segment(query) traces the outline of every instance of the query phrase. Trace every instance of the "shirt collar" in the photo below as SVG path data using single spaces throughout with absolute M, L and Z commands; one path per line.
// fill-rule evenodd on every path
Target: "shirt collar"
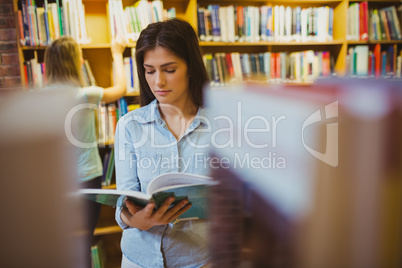
M 142 115 L 143 122 L 146 123 L 156 122 L 157 124 L 162 125 L 164 124 L 164 121 L 162 117 L 158 108 L 158 103 L 156 99 L 154 99 L 150 104 L 145 107 L 147 107 L 144 111 Z M 203 108 L 199 108 L 194 120 L 191 125 L 190 128 L 196 128 L 201 124 L 206 124 L 205 121 L 206 120 L 205 113 L 205 109 Z

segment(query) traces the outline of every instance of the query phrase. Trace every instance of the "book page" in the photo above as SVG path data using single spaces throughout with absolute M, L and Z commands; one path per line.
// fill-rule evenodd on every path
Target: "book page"
M 193 185 L 200 184 L 209 184 L 213 183 L 212 179 L 209 177 L 199 175 L 184 173 L 167 173 L 159 176 L 153 179 L 149 184 L 147 189 L 147 193 L 151 194 L 157 191 L 161 190 L 161 188 L 169 187 L 169 189 L 176 188 L 175 186 Z
M 106 205 L 114 207 L 118 206 L 122 206 L 122 204 L 127 198 L 140 205 L 145 205 L 149 203 L 151 196 L 141 192 L 126 190 L 104 189 L 79 189 L 78 193 L 83 195 L 86 199 Z

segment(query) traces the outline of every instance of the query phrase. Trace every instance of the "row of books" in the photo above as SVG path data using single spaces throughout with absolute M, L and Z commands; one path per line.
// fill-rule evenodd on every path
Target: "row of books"
M 109 16 L 112 38 L 118 34 L 119 34 L 132 41 L 137 41 L 141 31 L 146 28 L 148 24 L 165 20 L 167 19 L 176 17 L 175 7 L 168 10 L 163 8 L 163 2 L 160 0 L 146 1 L 148 0 L 141 0 L 137 2 L 132 6 L 126 6 L 123 10 L 123 5 L 121 0 L 109 0 Z
M 49 3 L 49 0 L 43 0 L 43 6 L 37 6 L 34 0 L 21 0 L 21 6 L 17 13 L 19 23 L 20 43 L 24 46 L 42 46 L 50 44 L 54 40 L 62 36 L 70 36 L 76 40 L 79 44 L 86 44 L 90 42 L 87 32 L 85 17 L 85 8 L 81 0 L 58 0 L 54 3 Z
M 114 142 L 115 133 L 117 121 L 125 114 L 135 109 L 139 108 L 139 104 L 128 104 L 126 99 L 123 97 L 116 102 L 117 106 L 113 104 L 106 105 L 105 103 L 100 103 L 96 114 L 97 120 L 97 142 L 100 147 L 110 145 L 112 145 Z
M 376 9 L 368 10 L 368 2 L 363 2 L 349 4 L 348 13 L 347 40 L 380 40 L 401 40 L 402 38 L 400 24 L 395 6 L 391 6 L 380 9 Z
M 131 48 L 131 57 L 124 57 L 123 59 L 124 63 L 124 67 L 126 78 L 126 92 L 129 93 L 138 93 L 140 92 L 139 87 L 139 81 L 137 73 L 137 67 L 135 57 L 135 48 Z
M 222 86 L 228 84 L 234 84 L 253 79 L 265 82 L 276 83 L 292 82 L 301 83 L 312 83 L 319 77 L 326 77 L 331 75 L 333 71 L 333 61 L 328 51 L 318 51 L 306 50 L 308 51 L 294 52 L 290 53 L 284 52 L 276 52 L 278 53 L 268 52 L 255 54 L 239 53 L 226 53 L 206 54 L 203 57 L 211 82 L 211 86 Z
M 45 63 L 37 61 L 39 60 L 35 57 L 31 59 L 24 62 L 24 69 L 23 74 L 25 78 L 25 86 L 28 88 L 32 88 L 37 89 L 41 88 L 45 86 L 47 82 L 46 75 L 45 76 L 46 68 Z M 89 86 L 96 85 L 96 82 L 92 72 L 88 61 L 84 59 L 84 63 L 82 66 L 82 74 L 84 86 Z
M 209 5 L 206 7 L 198 7 L 197 11 L 198 21 L 198 34 L 201 41 L 243 42 L 274 41 L 282 42 L 295 41 L 303 42 L 310 41 L 333 41 L 333 8 L 327 6 L 319 7 L 286 7 L 282 5 L 266 5 L 258 7 L 254 6 L 243 6 L 231 5 L 227 6 Z
M 23 74 L 25 78 L 25 85 L 26 87 L 35 88 L 42 88 L 46 83 L 46 78 L 45 74 L 46 68 L 44 63 L 39 63 L 36 57 L 33 58 L 29 60 L 25 61 L 24 62 L 24 67 Z
M 401 78 L 402 76 L 401 72 L 402 68 L 402 49 L 398 56 L 397 45 L 388 46 L 387 48 L 382 50 L 380 44 L 376 44 L 373 50 L 370 50 L 368 45 L 360 45 L 349 48 L 348 54 L 346 58 L 347 71 L 347 75 L 351 77 L 365 77 L 388 78 Z

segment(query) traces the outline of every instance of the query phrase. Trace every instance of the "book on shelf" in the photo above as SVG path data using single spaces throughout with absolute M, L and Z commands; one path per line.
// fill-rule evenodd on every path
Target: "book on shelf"
M 123 4 L 121 0 L 108 0 L 108 11 L 110 31 L 112 37 L 120 35 L 126 38 L 127 40 L 136 41 L 139 36 L 141 31 L 147 27 L 149 23 L 157 22 L 176 17 L 175 12 L 175 7 L 168 10 L 164 9 L 163 2 L 159 0 L 149 1 L 143 0 L 137 1 L 134 5 L 123 7 Z
M 91 262 L 92 268 L 101 268 L 105 267 L 106 259 L 105 257 L 104 246 L 103 240 L 100 240 L 91 246 Z
M 35 1 L 27 0 L 22 0 L 17 14 L 20 26 L 22 24 L 22 31 L 20 34 L 20 43 L 24 46 L 41 46 L 50 44 L 53 40 L 58 38 L 61 36 L 70 36 L 76 40 L 79 44 L 86 44 L 90 42 L 90 40 L 87 34 L 85 15 L 85 7 L 81 0 L 56 0 L 56 3 L 51 3 L 47 0 L 42 1 L 43 6 L 36 6 Z
M 173 205 L 187 198 L 191 204 L 191 208 L 180 216 L 177 220 L 205 219 L 208 218 L 208 195 L 209 187 L 217 183 L 209 177 L 186 173 L 166 173 L 156 177 L 149 183 L 145 193 L 140 191 L 108 189 L 81 189 L 77 192 L 85 198 L 105 205 L 114 207 L 119 206 L 125 206 L 124 200 L 130 200 L 139 205 L 144 206 L 150 203 L 155 203 L 155 208 L 159 208 L 167 198 L 172 197 L 176 198 Z
M 203 58 L 207 68 L 208 73 L 211 78 L 211 86 L 218 86 L 230 83 L 240 83 L 249 79 L 257 79 L 263 81 L 278 83 L 281 82 L 296 82 L 311 83 L 320 77 L 326 77 L 331 75 L 334 67 L 331 61 L 330 52 L 326 51 L 321 51 L 305 50 L 307 51 L 293 52 L 289 53 L 285 52 L 244 53 L 232 52 L 234 53 L 215 53 L 214 55 L 210 53 L 204 55 Z M 214 59 L 216 62 L 216 68 L 214 65 Z

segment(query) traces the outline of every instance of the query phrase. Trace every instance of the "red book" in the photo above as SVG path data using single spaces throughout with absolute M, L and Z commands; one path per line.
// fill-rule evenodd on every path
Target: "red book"
M 381 76 L 381 48 L 380 44 L 376 44 L 374 49 L 375 65 L 375 76 L 376 78 L 380 78 Z
M 362 40 L 364 29 L 364 18 L 363 11 L 364 7 L 363 6 L 363 2 L 359 3 L 361 4 L 358 3 L 359 7 L 359 39 Z
M 276 56 L 276 77 L 277 79 L 281 79 L 281 64 L 280 53 L 276 53 L 275 58 Z
M 226 63 L 228 69 L 229 79 L 229 80 L 235 78 L 234 69 L 232 60 L 231 55 L 231 53 L 229 53 L 225 55 Z
M 26 45 L 25 42 L 25 38 L 23 28 L 22 14 L 21 10 L 18 10 L 17 17 L 18 15 L 18 22 L 19 34 L 20 44 L 24 46 Z
M 29 84 L 28 75 L 28 71 L 27 66 L 28 65 L 24 64 L 24 71 L 25 83 L 25 87 L 28 88 Z
M 323 51 L 322 54 L 322 60 L 323 76 L 326 77 L 330 75 L 330 55 L 328 51 Z
M 237 6 L 237 24 L 239 25 L 235 25 L 238 27 L 238 32 L 239 38 L 241 38 L 246 34 L 243 31 L 244 19 L 243 10 L 243 6 Z
M 363 2 L 359 4 L 362 11 L 363 16 L 362 21 L 361 27 L 362 31 L 361 34 L 360 39 L 366 41 L 368 40 L 368 2 Z
M 271 56 L 271 78 L 274 79 L 276 78 L 276 58 L 277 56 L 275 55 L 279 53 L 272 53 Z

